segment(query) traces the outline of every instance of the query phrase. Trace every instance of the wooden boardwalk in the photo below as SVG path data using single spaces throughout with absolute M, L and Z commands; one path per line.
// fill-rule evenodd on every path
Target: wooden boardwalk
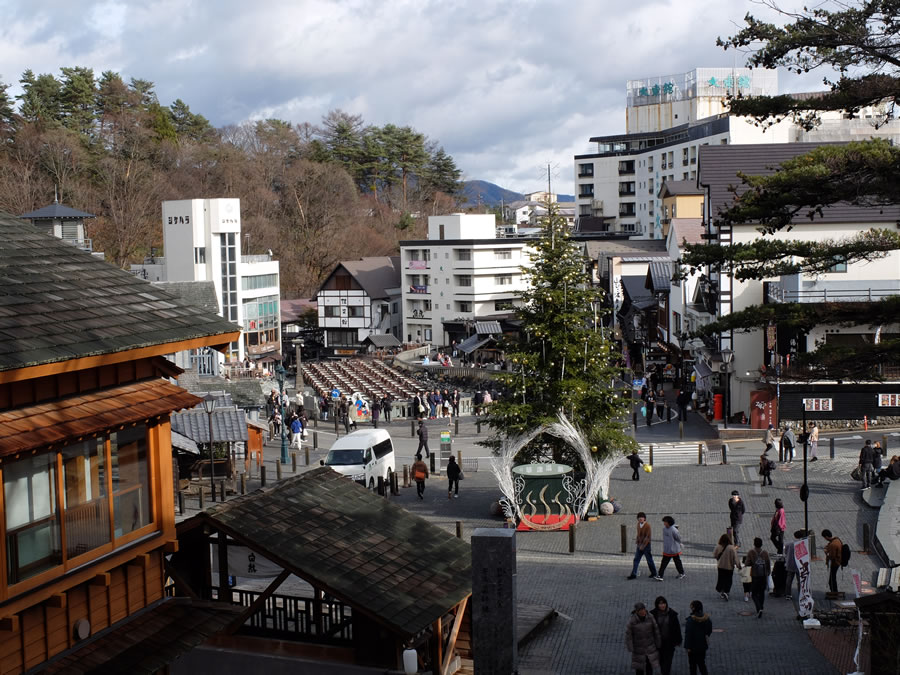
M 520 604 L 517 607 L 517 628 L 516 632 L 518 645 L 521 648 L 539 629 L 548 624 L 557 616 L 557 612 L 551 607 L 543 605 Z M 464 675 L 474 675 L 473 662 L 469 659 L 462 659 L 458 673 Z

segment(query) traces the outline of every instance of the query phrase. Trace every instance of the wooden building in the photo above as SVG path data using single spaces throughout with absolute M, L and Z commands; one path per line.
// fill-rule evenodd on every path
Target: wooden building
M 195 405 L 202 400 L 168 381 L 181 372 L 163 355 L 202 347 L 222 348 L 239 338 L 239 328 L 12 216 L 0 213 L 0 483 L 0 673 L 7 674 L 42 668 L 50 672 L 156 672 L 233 619 L 234 613 L 220 607 L 164 598 L 165 555 L 176 550 L 169 414 Z

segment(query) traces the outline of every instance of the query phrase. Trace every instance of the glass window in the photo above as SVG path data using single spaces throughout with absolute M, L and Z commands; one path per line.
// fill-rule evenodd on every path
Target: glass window
M 834 264 L 826 270 L 831 273 L 847 273 L 847 263 L 846 258 L 840 256 L 836 256 L 834 260 Z
M 495 285 L 512 285 L 512 274 L 504 274 L 502 275 L 495 275 Z
M 361 306 L 348 306 L 348 317 L 361 318 L 365 316 L 365 307 Z
M 66 549 L 68 558 L 73 558 L 110 542 L 109 507 L 107 484 L 105 437 L 71 445 L 62 450 L 64 514 L 66 530 Z
M 323 312 L 324 317 L 340 317 L 340 307 L 333 305 L 325 305 L 324 308 L 324 314 Z
M 153 519 L 150 506 L 150 490 L 146 436 L 146 428 L 143 424 L 132 428 L 110 434 L 111 466 L 113 489 L 115 536 L 119 537 L 139 529 L 151 523 Z
M 512 249 L 496 249 L 495 252 L 495 259 L 503 259 L 507 260 L 512 258 Z
M 461 261 L 471 261 L 471 250 L 467 249 L 455 249 L 456 260 Z
M 206 264 L 206 254 L 205 247 L 194 247 L 194 259 L 196 264 Z
M 515 303 L 510 300 L 503 300 L 501 301 L 495 301 L 494 306 L 495 311 L 507 311 L 511 310 L 515 308 Z
M 464 287 L 472 287 L 472 277 L 469 275 L 457 275 L 456 280 L 457 286 Z

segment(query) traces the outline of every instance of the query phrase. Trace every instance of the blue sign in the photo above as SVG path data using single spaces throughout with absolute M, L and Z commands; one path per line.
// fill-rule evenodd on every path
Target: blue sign
M 340 393 L 338 389 L 334 388 L 331 392 L 331 398 L 336 399 L 340 397 Z

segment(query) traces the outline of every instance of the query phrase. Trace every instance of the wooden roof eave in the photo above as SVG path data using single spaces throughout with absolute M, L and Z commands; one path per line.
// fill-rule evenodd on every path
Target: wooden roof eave
M 274 553 L 250 540 L 228 526 L 215 519 L 212 515 L 206 512 L 201 512 L 195 516 L 177 524 L 176 531 L 178 535 L 192 530 L 201 525 L 205 525 L 231 538 L 262 556 L 270 560 L 308 583 L 315 588 L 324 591 L 377 623 L 405 641 L 414 637 L 419 633 L 410 633 L 369 610 L 337 590 L 305 573 Z M 442 616 L 456 607 L 471 595 L 471 591 L 444 611 Z M 420 629 L 423 630 L 431 626 L 439 616 Z
M 165 355 L 203 347 L 209 347 L 218 351 L 224 350 L 230 343 L 239 339 L 240 331 L 226 333 L 152 345 L 143 347 L 35 365 L 6 371 L 0 371 L 0 384 L 83 370 L 106 365 L 111 365 L 146 358 Z

